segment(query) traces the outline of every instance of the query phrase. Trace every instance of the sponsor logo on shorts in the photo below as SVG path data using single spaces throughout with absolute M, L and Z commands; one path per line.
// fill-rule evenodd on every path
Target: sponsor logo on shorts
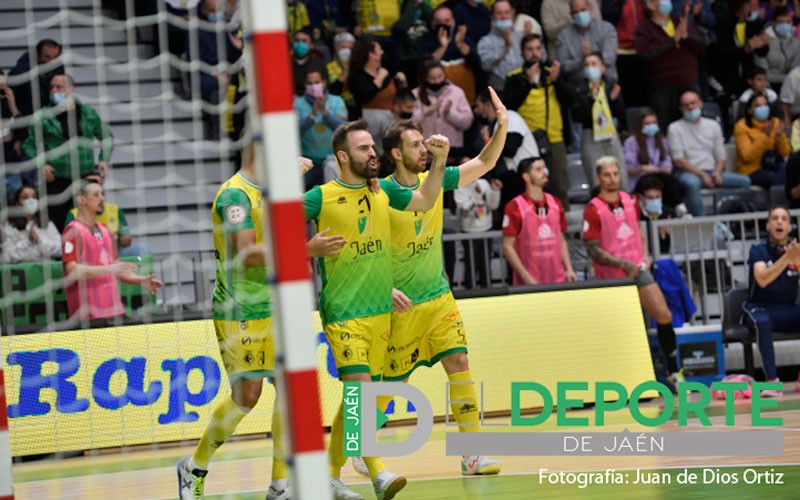
M 347 360 L 349 360 L 352 356 L 353 355 L 352 350 L 348 347 L 343 350 L 343 357 Z
M 251 351 L 246 351 L 243 359 L 248 366 L 252 366 L 252 365 L 255 360 L 255 358 Z
M 340 338 L 342 341 L 347 340 L 350 338 L 350 333 L 346 332 L 343 332 L 340 336 Z
M 391 345 L 389 347 L 388 345 L 387 351 L 388 353 L 392 353 L 395 352 L 396 349 L 395 346 Z
M 242 346 L 243 345 L 250 345 L 252 342 L 252 338 L 248 336 L 241 339 Z
M 450 322 L 455 320 L 459 317 L 459 313 L 456 309 L 452 311 L 448 312 L 442 319 L 443 322 Z
M 368 353 L 367 349 L 363 348 L 358 348 L 357 351 L 359 361 L 368 361 Z

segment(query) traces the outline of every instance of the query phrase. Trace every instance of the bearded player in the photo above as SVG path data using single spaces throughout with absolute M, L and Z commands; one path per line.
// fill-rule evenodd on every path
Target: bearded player
M 369 181 L 378 175 L 378 163 L 373 140 L 364 120 L 342 124 L 334 132 L 332 140 L 333 150 L 340 168 L 341 178 L 313 188 L 305 194 L 306 218 L 314 221 L 318 231 L 324 231 L 332 237 L 341 236 L 347 241 L 339 254 L 320 258 L 320 272 L 323 285 L 319 300 L 319 310 L 325 334 L 342 380 L 367 382 L 381 378 L 390 330 L 392 303 L 392 259 L 390 241 L 390 206 L 397 210 L 422 211 L 431 209 L 439 197 L 450 142 L 446 137 L 434 135 L 419 145 L 434 156 L 431 172 L 418 190 L 372 191 Z M 340 480 L 341 468 L 344 464 L 343 408 L 341 404 L 332 424 L 329 451 L 331 482 L 334 499 L 361 499 L 360 495 L 349 490 Z M 406 478 L 387 470 L 380 458 L 367 456 L 364 460 L 378 500 L 391 500 L 406 484 Z M 311 249 L 311 256 L 319 256 Z
M 434 207 L 426 211 L 408 211 L 390 210 L 393 283 L 393 310 L 389 348 L 383 368 L 383 379 L 389 381 L 407 381 L 416 368 L 441 362 L 450 382 L 451 407 L 461 432 L 478 432 L 480 428 L 477 402 L 468 363 L 466 335 L 461 316 L 443 270 L 442 253 L 443 191 L 456 189 L 475 181 L 494 167 L 504 148 L 508 127 L 508 113 L 494 90 L 490 88 L 491 102 L 497 113 L 497 126 L 493 135 L 478 156 L 457 167 L 447 167 Z M 433 172 L 426 172 L 427 154 L 419 125 L 409 120 L 394 123 L 385 130 L 382 141 L 384 151 L 396 167 L 395 173 L 380 182 L 382 189 L 391 196 L 401 193 L 417 192 Z M 483 456 L 462 457 L 462 473 L 466 475 L 497 474 L 500 470 L 500 463 Z

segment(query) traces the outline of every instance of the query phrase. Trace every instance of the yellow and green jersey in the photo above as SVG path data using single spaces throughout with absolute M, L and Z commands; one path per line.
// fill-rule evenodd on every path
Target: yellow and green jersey
M 431 300 L 451 291 L 444 272 L 442 249 L 443 209 L 443 191 L 458 189 L 460 175 L 458 167 L 447 167 L 445 172 L 441 190 L 433 208 L 425 212 L 407 212 L 396 210 L 390 210 L 393 286 L 407 295 L 415 304 Z M 399 183 L 393 175 L 381 180 L 381 188 L 393 197 L 396 192 L 409 192 L 418 190 L 428 173 L 419 174 L 419 180 L 415 186 L 405 186 Z
M 263 209 L 262 188 L 252 183 L 237 173 L 222 185 L 215 198 L 212 210 L 213 235 L 215 254 L 216 282 L 213 297 L 213 319 L 245 321 L 271 317 L 270 296 L 267 267 L 247 267 L 238 259 L 232 244 L 231 235 L 240 230 L 255 229 L 257 246 L 263 245 L 263 236 L 262 223 Z
M 338 255 L 319 259 L 320 271 L 323 286 L 319 301 L 321 319 L 324 324 L 387 313 L 392 310 L 392 260 L 390 244 L 391 231 L 389 217 L 389 206 L 404 209 L 411 199 L 411 192 L 389 194 L 383 191 L 374 194 L 366 184 L 350 185 L 337 179 L 320 186 L 316 186 L 305 194 L 304 200 L 307 220 L 313 220 L 318 231 L 330 228 L 329 236 L 342 235 L 347 243 Z

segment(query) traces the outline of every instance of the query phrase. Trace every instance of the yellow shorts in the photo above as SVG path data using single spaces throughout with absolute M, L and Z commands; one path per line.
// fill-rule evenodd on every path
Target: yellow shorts
M 400 314 L 392 313 L 391 335 L 383 370 L 384 380 L 395 381 L 406 380 L 418 366 L 431 366 L 447 355 L 459 352 L 467 352 L 466 335 L 461 316 L 452 293 L 447 293 L 432 300 L 413 305 L 409 311 Z
M 254 320 L 240 321 L 214 319 L 213 322 L 220 349 L 221 357 L 230 380 L 261 378 L 274 376 L 275 357 L 271 318 Z
M 372 380 L 380 380 L 390 334 L 391 312 L 378 315 L 359 318 L 324 325 L 323 329 L 331 349 L 340 376 L 352 373 L 370 373 Z

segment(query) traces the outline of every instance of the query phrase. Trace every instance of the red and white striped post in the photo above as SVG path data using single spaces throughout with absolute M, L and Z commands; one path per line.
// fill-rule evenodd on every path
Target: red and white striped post
M 3 371 L 3 365 L 2 344 L 0 341 L 0 500 L 13 500 L 13 483 L 11 465 L 12 467 L 10 440 L 8 429 L 7 406 L 5 392 L 5 385 Z
M 271 258 L 275 275 L 273 290 L 273 326 L 277 342 L 276 368 L 278 375 L 279 398 L 287 436 L 287 462 L 291 469 L 295 498 L 306 499 L 330 498 L 328 467 L 323 438 L 317 371 L 316 349 L 311 318 L 313 293 L 305 247 L 304 213 L 300 175 L 297 159 L 299 155 L 299 126 L 293 107 L 293 85 L 285 4 L 282 0 L 248 0 L 243 18 L 250 33 L 248 79 L 250 83 L 251 113 L 254 135 L 261 140 L 256 145 L 257 170 L 261 184 L 266 188 L 268 230 L 263 233 L 271 238 Z

